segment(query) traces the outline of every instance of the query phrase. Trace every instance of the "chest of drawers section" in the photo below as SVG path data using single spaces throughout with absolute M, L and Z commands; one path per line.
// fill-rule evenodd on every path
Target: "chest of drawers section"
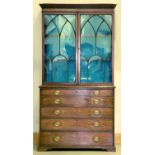
M 48 149 L 65 148 L 71 149 L 86 148 L 96 149 L 97 148 L 107 150 L 114 150 L 114 92 L 113 88 L 109 89 L 70 89 L 52 88 L 40 89 L 40 146 Z

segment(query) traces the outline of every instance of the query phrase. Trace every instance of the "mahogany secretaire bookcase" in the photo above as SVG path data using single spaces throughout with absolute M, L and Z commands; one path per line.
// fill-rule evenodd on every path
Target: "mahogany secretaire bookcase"
M 42 84 L 40 87 L 40 139 L 39 150 L 72 149 L 101 149 L 107 151 L 115 151 L 114 136 L 114 69 L 114 12 L 115 4 L 40 4 L 42 11 Z

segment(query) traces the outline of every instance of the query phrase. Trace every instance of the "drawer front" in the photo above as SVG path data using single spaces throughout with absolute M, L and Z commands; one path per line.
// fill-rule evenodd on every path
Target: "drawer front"
M 107 146 L 111 146 L 113 143 L 112 133 L 108 132 L 50 132 L 42 132 L 40 137 L 41 139 L 41 145 L 44 146 L 44 145 L 59 146 L 60 148 L 60 144 L 62 146 L 72 146 L 81 145 L 86 146 L 86 147 L 91 145 L 92 146 L 100 146 L 98 145 Z
M 113 114 L 113 109 L 111 108 L 73 108 L 65 107 L 61 108 L 63 107 L 58 108 L 52 107 L 54 108 L 48 107 L 42 107 L 41 110 L 41 116 L 44 117 L 51 117 L 55 118 L 53 117 L 60 118 L 67 118 L 69 117 L 74 118 L 83 117 L 81 118 L 90 117 L 99 117 L 112 118 Z
M 75 130 L 77 129 L 77 123 L 76 119 L 42 119 L 41 122 L 41 129 L 44 130 L 72 130 L 70 129 Z
M 78 130 L 76 131 L 80 130 L 87 131 L 92 130 L 96 131 L 100 130 L 105 131 L 112 131 L 113 129 L 113 121 L 108 119 L 42 119 L 41 122 L 41 129 L 45 131 L 48 130 L 75 130 L 73 131 Z
M 58 145 L 70 145 L 74 144 L 74 145 L 78 144 L 77 139 L 77 134 L 76 132 L 72 133 L 66 132 L 65 133 L 61 132 L 42 132 L 40 136 L 40 142 L 42 146 L 46 145 L 44 146 L 51 145 L 51 146 Z
M 95 97 L 79 96 L 67 96 L 69 97 L 63 96 L 57 96 L 59 97 L 53 96 L 42 96 L 41 99 L 41 105 L 46 106 L 46 105 L 61 106 L 72 106 L 76 107 L 87 106 L 85 107 L 90 106 L 97 106 L 112 107 L 113 105 L 113 97 Z
M 53 89 L 45 89 L 41 90 L 41 95 L 52 95 L 56 96 L 67 95 L 79 95 L 94 96 L 113 96 L 113 90 L 109 89 L 105 90 L 74 90 L 76 89 L 71 90 L 57 89 L 59 90 Z
M 79 119 L 81 120 L 77 120 L 77 125 L 78 129 L 85 130 L 92 130 L 96 131 L 100 130 L 105 131 L 112 131 L 113 129 L 113 121 L 109 119 Z
M 78 135 L 79 138 L 78 141 L 80 144 L 81 145 L 92 145 L 92 146 L 96 145 L 109 146 L 113 144 L 113 138 L 112 133 L 96 132 L 79 132 Z

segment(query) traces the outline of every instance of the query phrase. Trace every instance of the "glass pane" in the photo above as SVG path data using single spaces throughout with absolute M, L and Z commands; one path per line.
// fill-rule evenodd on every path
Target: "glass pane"
M 87 22 L 81 31 L 81 56 L 82 56 L 88 59 L 89 58 L 94 55 L 95 49 L 95 33 L 92 27 L 89 22 Z
M 45 37 L 45 58 L 51 58 L 57 55 L 58 55 L 59 51 L 59 38 L 58 31 L 55 26 L 51 25 L 53 26 L 50 26 L 54 28 L 50 30 L 52 31 L 49 31 Z M 47 29 L 49 29 L 50 25 L 49 25 Z
M 81 78 L 80 76 L 81 82 L 87 82 L 88 78 L 88 65 L 87 60 L 83 57 L 81 57 L 80 64 L 80 74 Z
M 96 15 L 97 16 L 91 16 L 93 17 L 89 20 L 95 30 L 96 32 L 98 28 L 102 22 L 103 21 L 101 17 L 100 19 L 100 16 Z
M 75 75 L 76 73 L 75 66 L 76 68 L 75 59 L 73 59 L 75 60 L 71 59 L 69 60 L 68 61 L 68 67 L 69 65 L 68 70 L 68 82 L 72 82 L 75 81 Z
M 51 20 L 57 16 L 55 15 L 47 15 L 43 16 L 45 17 L 45 25 L 47 25 L 51 22 L 49 21 L 53 21 Z
M 56 56 L 53 60 L 53 82 L 66 82 L 67 80 L 67 61 L 65 57 L 61 56 Z
M 75 32 L 75 16 L 71 15 L 63 15 L 63 16 L 72 26 L 72 27 L 74 30 Z
M 88 68 L 89 70 L 88 71 L 89 73 L 88 82 L 97 82 L 95 81 L 99 82 L 103 82 L 104 76 L 103 78 L 104 73 L 103 70 L 104 72 L 103 68 L 104 66 L 102 65 L 104 65 L 101 58 L 98 56 L 93 56 L 89 61 Z
M 44 15 L 45 25 L 45 58 L 44 56 L 45 64 L 45 82 L 63 82 L 68 83 L 66 82 L 74 83 L 76 79 L 75 80 L 76 68 L 76 62 L 75 58 L 76 54 L 75 39 L 76 34 L 75 31 L 76 27 L 75 26 L 75 15 Z
M 111 58 L 112 51 L 111 50 L 111 32 L 108 27 L 106 23 L 104 22 L 103 22 L 98 30 L 97 34 L 95 35 L 97 36 L 96 39 L 96 51 L 98 55 L 104 58 Z
M 61 33 L 60 40 L 60 53 L 65 56 L 65 57 L 69 59 L 70 57 L 74 57 L 75 59 L 75 33 L 70 23 L 67 22 L 64 27 Z
M 54 22 L 57 26 L 59 30 L 60 33 L 61 31 L 62 30 L 64 25 L 67 21 L 63 16 L 64 15 L 58 15 L 54 20 Z
M 101 18 L 104 19 L 105 23 L 106 22 L 110 29 L 112 29 L 112 16 L 110 15 L 100 15 Z
M 112 55 L 111 40 L 112 16 L 110 15 L 81 15 L 81 52 L 80 69 L 81 73 L 80 74 L 80 80 L 82 83 L 87 82 L 95 83 L 100 82 L 112 82 L 112 72 L 111 59 Z
M 82 28 L 86 22 L 86 21 L 90 19 L 90 17 L 94 16 L 92 15 L 82 15 L 81 18 L 81 30 Z
M 52 81 L 52 63 L 50 59 L 46 59 L 45 62 L 45 81 L 48 82 Z
M 104 81 L 107 82 L 111 82 L 112 80 L 112 70 L 111 61 L 106 61 L 105 63 L 104 70 L 106 73 L 104 77 Z

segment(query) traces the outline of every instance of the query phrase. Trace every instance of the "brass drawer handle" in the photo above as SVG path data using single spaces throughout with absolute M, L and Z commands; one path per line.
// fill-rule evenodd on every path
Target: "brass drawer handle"
M 60 136 L 56 136 L 52 139 L 56 142 L 59 142 L 61 138 Z
M 55 127 L 59 127 L 63 125 L 62 124 L 61 122 L 55 122 L 54 125 Z
M 94 99 L 94 102 L 92 103 L 99 104 L 100 102 L 100 100 L 98 99 Z
M 100 111 L 98 110 L 94 110 L 93 114 L 95 115 L 99 115 L 100 113 Z
M 97 96 L 99 95 L 99 91 L 97 89 L 95 92 L 94 90 L 94 95 Z
M 95 127 L 99 127 L 100 126 L 99 122 L 94 122 L 93 125 Z
M 94 137 L 93 138 L 94 143 L 95 142 L 99 142 L 100 141 L 100 137 L 96 136 Z
M 61 104 L 60 99 L 55 99 L 54 103 L 56 104 L 60 104 L 60 102 Z
M 55 90 L 55 95 L 60 95 L 60 91 L 58 89 L 56 92 Z
M 59 109 L 56 109 L 54 112 L 54 114 L 58 115 L 62 113 L 61 112 Z

